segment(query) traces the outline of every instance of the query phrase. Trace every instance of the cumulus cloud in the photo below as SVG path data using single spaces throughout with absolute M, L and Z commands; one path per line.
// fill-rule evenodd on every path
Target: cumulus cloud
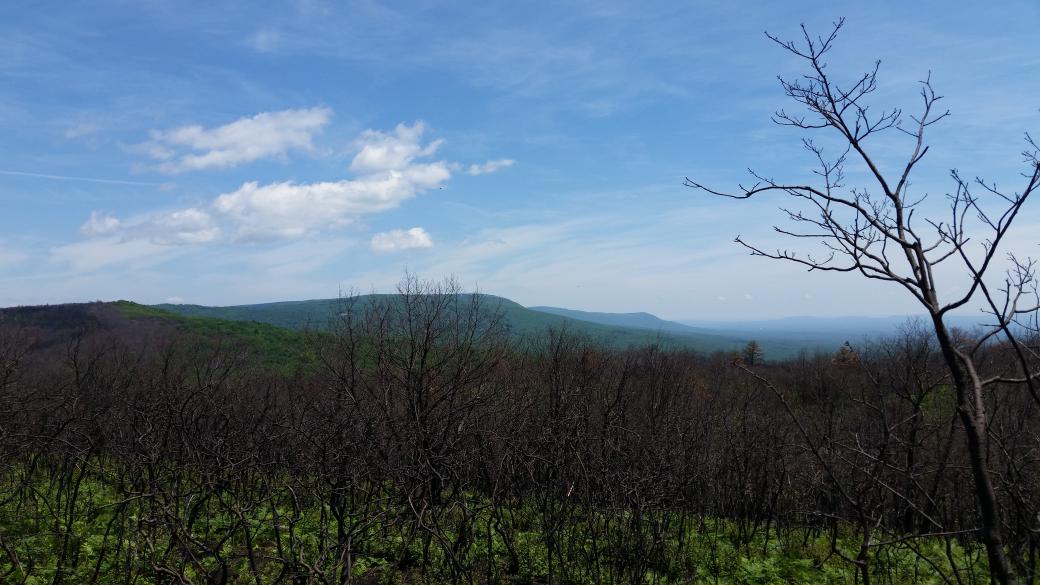
M 313 148 L 312 138 L 331 121 L 332 109 L 324 107 L 305 109 L 291 109 L 274 112 L 265 112 L 210 129 L 197 125 L 190 125 L 162 131 L 153 129 L 150 141 L 137 145 L 136 150 L 160 162 L 157 169 L 169 173 L 231 167 L 267 158 L 283 156 L 293 150 L 309 150 Z
M 355 143 L 359 150 L 352 161 L 350 167 L 356 173 L 367 174 L 400 169 L 409 166 L 414 159 L 432 156 L 444 141 L 439 139 L 423 146 L 420 139 L 428 129 L 424 122 L 418 121 L 411 126 L 400 123 L 391 134 L 369 129 L 363 132 Z
M 116 218 L 104 213 L 96 211 L 92 211 L 90 216 L 86 222 L 80 226 L 80 232 L 84 235 L 90 237 L 100 236 L 110 234 L 115 232 L 120 228 L 121 222 Z
M 502 169 L 507 168 L 515 164 L 515 161 L 511 159 L 499 159 L 495 160 L 489 160 L 483 164 L 471 164 L 467 170 L 467 174 L 475 176 L 479 175 L 490 174 Z
M 390 210 L 420 193 L 440 186 L 451 178 L 450 165 L 444 161 L 422 162 L 417 160 L 434 154 L 441 141 L 423 144 L 422 137 L 427 128 L 421 121 L 409 126 L 400 123 L 391 134 L 367 129 L 357 140 L 358 152 L 349 167 L 359 176 L 339 181 L 312 183 L 281 182 L 262 185 L 256 182 L 247 182 L 235 191 L 220 195 L 213 203 L 214 210 L 238 225 L 236 240 L 247 241 L 300 237 L 326 228 L 343 226 L 355 222 L 359 216 Z
M 378 253 L 387 253 L 413 249 L 431 248 L 433 244 L 432 236 L 421 227 L 414 227 L 407 230 L 398 229 L 376 234 L 371 241 L 371 249 Z
M 257 242 L 298 239 L 360 222 L 363 217 L 396 208 L 409 199 L 444 185 L 459 166 L 447 161 L 433 159 L 443 141 L 424 139 L 428 129 L 422 122 L 400 124 L 390 131 L 365 130 L 354 142 L 356 153 L 349 165 L 352 176 L 338 180 L 309 183 L 292 181 L 265 183 L 249 181 L 204 203 L 181 209 L 159 211 L 134 217 L 120 218 L 95 210 L 79 229 L 86 240 L 52 249 L 52 257 L 79 270 L 88 271 L 112 264 L 145 264 L 157 259 L 178 257 L 192 247 L 223 242 Z M 433 247 L 433 239 L 422 227 L 381 232 L 370 239 L 372 251 L 382 253 Z M 188 140 L 170 138 L 150 145 L 159 151 Z M 167 160 L 180 165 L 186 158 L 171 154 Z M 298 258 L 284 264 L 290 269 L 297 269 L 301 264 Z M 202 134 L 223 132 L 226 126 Z M 263 114 L 246 120 L 262 119 Z M 197 135 L 194 129 L 186 134 Z
M 94 240 L 104 239 L 111 244 L 135 242 L 146 242 L 159 246 L 170 246 L 212 243 L 221 237 L 221 231 L 211 214 L 204 210 L 196 208 L 156 213 L 126 221 L 119 219 L 107 214 L 94 211 L 80 229 L 82 234 Z M 75 250 L 90 249 L 80 247 Z

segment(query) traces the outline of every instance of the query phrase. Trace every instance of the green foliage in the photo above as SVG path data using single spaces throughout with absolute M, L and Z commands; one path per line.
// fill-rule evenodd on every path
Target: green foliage
M 189 491 L 161 505 L 168 515 L 156 514 L 156 500 L 128 497 L 127 486 L 107 480 L 104 474 L 55 460 L 0 476 L 0 490 L 12 493 L 20 481 L 28 482 L 29 499 L 8 499 L 0 508 L 0 533 L 9 552 L 0 556 L 0 573 L 10 583 L 52 583 L 60 570 L 66 583 L 123 583 L 129 569 L 140 585 L 170 581 L 154 567 L 178 565 L 191 580 L 204 582 L 219 565 L 217 556 L 227 562 L 229 583 L 272 582 L 284 571 L 283 561 L 274 561 L 273 551 L 281 550 L 317 569 L 337 562 L 327 545 L 335 537 L 329 510 L 318 500 L 287 492 L 274 495 L 275 508 L 213 498 L 203 503 L 195 519 L 189 512 L 196 496 Z M 742 542 L 732 521 L 702 517 L 691 524 L 681 539 L 675 534 L 665 542 L 657 563 L 649 562 L 642 573 L 643 583 L 715 583 L 727 585 L 846 584 L 857 582 L 852 566 L 829 552 L 829 535 L 820 533 L 803 545 L 804 532 L 796 530 Z M 409 522 L 409 512 L 385 502 L 386 521 L 359 533 L 351 567 L 352 576 L 366 583 L 448 583 L 447 560 L 440 548 L 424 543 L 424 531 Z M 511 548 L 506 546 L 502 532 L 488 530 L 492 521 L 485 501 L 474 532 L 485 536 L 472 539 L 460 559 L 473 576 L 495 575 L 494 583 L 543 583 L 551 581 L 547 537 L 535 506 L 524 504 L 509 512 L 516 526 L 530 526 L 532 530 L 509 530 Z M 554 583 L 598 583 L 629 582 L 624 571 L 636 560 L 626 540 L 611 540 L 611 527 L 629 526 L 629 516 L 605 512 L 596 512 L 605 540 L 594 542 L 582 538 L 580 527 L 564 525 L 554 536 L 575 559 L 586 558 L 593 547 L 608 552 L 592 575 L 586 565 L 553 559 Z M 881 581 L 892 584 L 942 582 L 930 565 L 948 567 L 944 540 L 918 538 L 913 546 L 889 546 L 872 555 L 871 568 Z M 73 502 L 60 492 L 54 480 L 64 474 L 64 479 L 78 479 L 80 487 Z M 978 554 L 953 545 L 953 554 L 962 567 L 971 566 Z M 191 563 L 168 552 L 187 542 L 197 544 Z M 251 566 L 245 538 L 224 538 L 225 534 L 249 534 L 257 565 Z M 839 546 L 853 548 L 857 536 L 850 531 L 839 538 Z M 509 567 L 508 548 L 516 553 L 515 573 Z M 205 547 L 220 542 L 224 545 L 207 553 Z M 459 536 L 447 531 L 449 540 Z
M 253 354 L 262 366 L 284 373 L 291 373 L 302 370 L 310 371 L 317 365 L 317 360 L 308 342 L 306 333 L 259 322 L 237 321 L 206 317 L 189 316 L 173 313 L 157 307 L 137 304 L 129 301 L 117 301 L 110 304 L 124 316 L 131 319 L 154 319 L 171 323 L 184 332 L 215 342 L 228 342 L 246 349 Z

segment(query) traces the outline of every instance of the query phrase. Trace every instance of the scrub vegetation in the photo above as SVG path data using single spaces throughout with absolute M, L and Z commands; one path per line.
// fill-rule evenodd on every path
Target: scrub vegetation
M 886 340 L 773 362 L 754 351 L 707 355 L 654 346 L 620 349 L 554 330 L 519 342 L 503 325 L 502 313 L 454 286 L 408 279 L 391 303 L 344 298 L 339 316 L 320 336 L 177 316 L 130 304 L 64 306 L 0 311 L 0 580 L 6 583 L 800 583 L 989 583 L 990 577 L 952 385 L 933 334 L 913 323 Z M 989 460 L 1003 513 L 1007 554 L 1022 574 L 1031 574 L 1037 558 L 1037 406 L 1011 382 L 989 393 L 993 445 Z M 999 373 L 1018 367 L 1012 346 L 995 339 L 982 349 L 986 370 Z M 271 342 L 298 341 L 299 368 L 268 368 Z

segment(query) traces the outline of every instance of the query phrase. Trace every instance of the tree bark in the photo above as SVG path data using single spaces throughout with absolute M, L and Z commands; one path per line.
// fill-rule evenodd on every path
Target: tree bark
M 973 363 L 962 352 L 957 349 L 951 336 L 940 316 L 934 315 L 933 321 L 942 354 L 950 370 L 956 394 L 958 416 L 964 429 L 968 452 L 969 465 L 972 473 L 981 522 L 980 537 L 986 549 L 991 576 L 1003 585 L 1013 585 L 1017 582 L 1004 549 L 1000 508 L 987 463 L 986 447 L 987 439 L 987 422 L 981 384 Z

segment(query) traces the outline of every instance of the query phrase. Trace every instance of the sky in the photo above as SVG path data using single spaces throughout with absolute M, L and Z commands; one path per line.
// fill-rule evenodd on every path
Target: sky
M 732 241 L 739 235 L 767 249 L 801 244 L 781 241 L 771 227 L 784 219 L 779 198 L 742 201 L 714 198 L 682 186 L 686 176 L 727 189 L 748 181 L 747 169 L 794 182 L 812 180 L 813 162 L 799 146 L 804 134 L 769 121 L 775 109 L 790 108 L 776 75 L 798 76 L 803 67 L 763 34 L 796 39 L 800 24 L 824 34 L 838 17 L 847 19 L 831 58 L 831 74 L 846 82 L 881 60 L 876 107 L 918 108 L 919 81 L 929 74 L 951 115 L 930 133 L 931 151 L 915 178 L 914 193 L 929 196 L 920 213 L 942 216 L 952 168 L 1014 191 L 1022 187 L 1024 133 L 1040 134 L 1040 53 L 1034 49 L 1040 2 L 761 2 L 692 0 L 687 2 L 363 2 L 308 0 L 269 2 L 106 1 L 66 2 L 6 0 L 0 27 L 0 306 L 122 299 L 219 305 L 334 297 L 343 293 L 392 290 L 406 273 L 433 280 L 455 278 L 464 288 L 504 296 L 523 304 L 618 312 L 645 311 L 676 320 L 898 314 L 917 311 L 908 293 L 891 285 L 755 258 Z M 1032 201 L 1006 242 L 1008 251 L 1036 257 L 1040 231 L 1040 201 Z M 887 169 L 909 154 L 913 144 L 892 133 L 869 144 Z M 962 270 L 941 272 L 941 292 L 953 296 L 966 285 Z M 849 167 L 849 186 L 870 186 L 861 169 Z

